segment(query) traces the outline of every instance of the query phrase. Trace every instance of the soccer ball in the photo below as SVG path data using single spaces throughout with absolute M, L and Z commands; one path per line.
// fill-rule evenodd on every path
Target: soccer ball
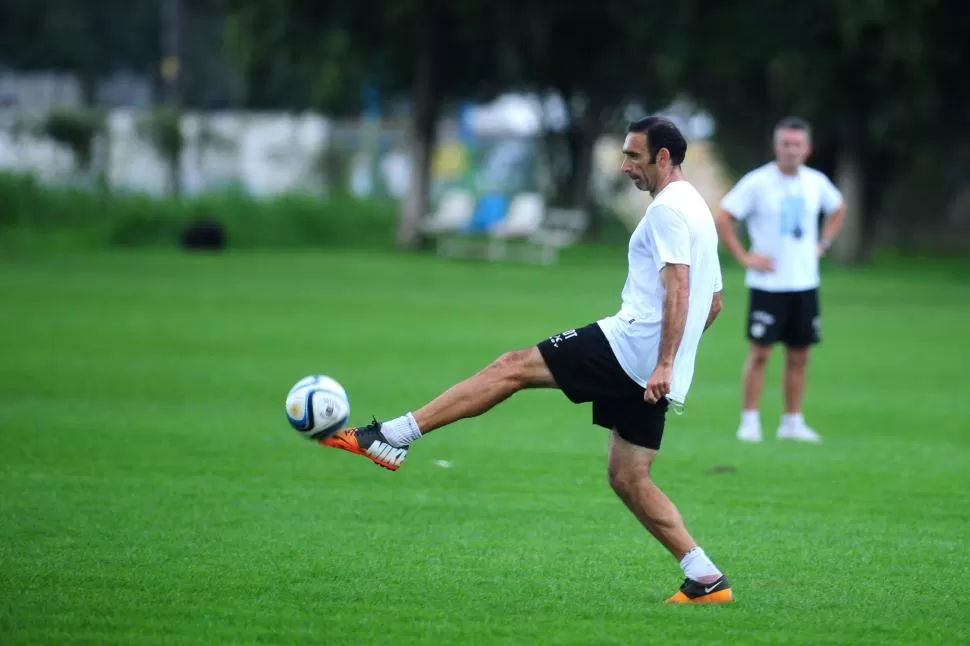
M 288 422 L 300 435 L 309 439 L 322 440 L 337 433 L 346 425 L 350 411 L 350 406 L 346 391 L 341 384 L 332 378 L 324 375 L 311 375 L 299 380 L 288 392 L 285 405 Z

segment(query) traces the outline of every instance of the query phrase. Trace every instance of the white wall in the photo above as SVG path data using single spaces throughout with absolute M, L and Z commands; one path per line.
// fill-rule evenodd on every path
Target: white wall
M 235 183 L 255 195 L 265 196 L 285 191 L 323 192 L 320 160 L 330 135 L 330 121 L 317 115 L 299 115 L 264 113 L 223 113 L 187 113 L 181 122 L 186 143 L 183 153 L 183 185 L 188 193 Z M 166 168 L 163 159 L 145 134 L 144 122 L 148 113 L 129 110 L 115 110 L 109 114 L 107 122 L 108 136 L 97 145 L 96 158 L 107 165 L 108 183 L 116 188 L 160 194 L 166 186 Z M 70 181 L 78 177 L 71 150 L 29 131 L 30 116 L 4 109 L 0 114 L 0 170 L 16 170 L 30 172 L 47 182 Z M 215 137 L 205 136 L 206 132 L 215 133 Z

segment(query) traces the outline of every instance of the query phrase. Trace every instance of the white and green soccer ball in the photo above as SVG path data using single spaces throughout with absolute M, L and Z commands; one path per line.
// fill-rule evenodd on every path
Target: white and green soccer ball
M 288 392 L 285 403 L 287 419 L 294 430 L 307 439 L 321 440 L 334 435 L 346 425 L 350 412 L 350 403 L 345 389 L 337 380 L 324 375 L 312 375 L 300 379 Z

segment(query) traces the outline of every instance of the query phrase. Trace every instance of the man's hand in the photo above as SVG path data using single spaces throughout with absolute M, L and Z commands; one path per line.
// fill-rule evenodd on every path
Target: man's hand
M 648 381 L 645 388 L 644 401 L 651 404 L 656 404 L 670 392 L 672 377 L 672 366 L 664 364 L 658 364 Z
M 769 272 L 774 271 L 774 261 L 769 258 L 755 254 L 746 252 L 735 229 L 735 218 L 728 212 L 720 208 L 715 220 L 716 226 L 720 240 L 724 244 L 740 265 L 746 268 L 761 272 Z
M 831 245 L 829 241 L 823 239 L 817 246 L 817 256 L 820 260 L 824 256 L 825 256 L 829 249 Z
M 744 256 L 743 264 L 746 268 L 761 272 L 770 272 L 774 271 L 774 262 L 771 258 L 752 253 L 749 253 Z

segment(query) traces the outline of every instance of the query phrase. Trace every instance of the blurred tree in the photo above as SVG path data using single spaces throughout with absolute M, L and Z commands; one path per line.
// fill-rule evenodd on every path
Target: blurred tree
M 129 73 L 152 84 L 160 83 L 163 37 L 163 3 L 158 0 L 106 0 L 79 2 L 63 0 L 4 0 L 0 5 L 0 64 L 21 71 L 46 71 L 73 72 L 80 78 L 84 101 L 95 103 L 97 83 L 117 72 Z M 218 6 L 221 0 L 183 0 L 179 32 L 182 48 L 180 81 L 182 97 L 186 106 L 209 108 L 238 104 L 238 80 L 224 55 L 225 16 Z
M 674 24 L 644 28 L 643 20 L 621 0 L 605 0 L 600 3 L 549 3 L 542 0 L 470 0 L 459 4 L 437 0 L 397 0 L 375 13 L 369 6 L 350 0 L 317 3 L 311 0 L 224 0 L 230 12 L 230 44 L 246 78 L 247 104 L 257 106 L 282 101 L 289 107 L 323 108 L 333 114 L 359 113 L 358 98 L 365 82 L 378 82 L 384 95 L 409 94 L 411 107 L 412 190 L 403 203 L 398 240 L 406 248 L 420 243 L 419 219 L 427 210 L 431 152 L 442 108 L 449 99 L 488 99 L 500 91 L 517 90 L 560 94 L 568 107 L 568 122 L 564 133 L 547 130 L 544 147 L 553 175 L 552 200 L 590 212 L 590 183 L 594 143 L 621 106 L 632 100 L 659 108 L 672 98 L 678 63 L 673 54 L 679 34 Z
M 159 52 L 158 27 L 160 19 L 157 2 L 150 0 L 100 0 L 96 2 L 72 2 L 52 0 L 4 0 L 0 5 L 0 61 L 19 70 L 65 70 L 77 73 L 80 79 L 85 101 L 92 102 L 98 77 L 118 68 L 126 68 L 144 72 L 157 66 Z
M 668 104 L 674 95 L 677 68 L 676 49 L 681 26 L 675 18 L 659 24 L 633 9 L 629 3 L 618 0 L 602 0 L 597 3 L 552 3 L 541 0 L 518 0 L 507 2 L 503 12 L 503 26 L 515 48 L 517 80 L 527 88 L 542 94 L 553 91 L 564 99 L 568 112 L 568 123 L 562 135 L 549 131 L 545 136 L 549 165 L 553 172 L 553 200 L 563 205 L 582 209 L 592 215 L 590 236 L 598 234 L 600 220 L 591 202 L 590 187 L 595 143 L 606 127 L 627 116 L 619 112 L 624 106 L 635 103 L 654 110 Z
M 793 113 L 813 121 L 817 154 L 812 163 L 854 185 L 842 186 L 855 200 L 840 255 L 849 260 L 863 260 L 869 255 L 880 222 L 890 211 L 886 198 L 898 192 L 897 184 L 921 169 L 934 168 L 936 189 L 941 189 L 941 158 L 969 154 L 965 143 L 956 144 L 953 135 L 969 125 L 966 105 L 970 89 L 956 80 L 970 75 L 964 42 L 966 30 L 970 25 L 970 6 L 960 0 L 930 0 L 926 2 L 840 2 L 836 0 L 801 0 L 779 3 L 768 0 L 753 0 L 730 7 L 715 0 L 687 0 L 679 7 L 690 20 L 690 39 L 684 42 L 682 85 L 715 115 L 719 147 L 728 163 L 738 173 L 764 162 L 770 155 L 771 129 L 777 118 Z M 924 196 L 933 191 L 924 185 L 917 190 Z M 930 212 L 917 215 L 924 224 Z
M 502 42 L 495 38 L 496 7 L 486 0 L 453 3 L 442 0 L 401 0 L 374 11 L 373 6 L 354 0 L 332 0 L 324 4 L 313 0 L 224 0 L 229 12 L 230 46 L 246 77 L 247 104 L 285 98 L 287 107 L 324 109 L 333 114 L 360 113 L 359 97 L 366 83 L 378 85 L 383 95 L 409 94 L 411 107 L 412 190 L 402 204 L 397 240 L 401 247 L 416 247 L 422 242 L 419 224 L 429 204 L 430 161 L 438 123 L 446 99 L 470 95 L 487 96 L 497 85 L 497 53 Z

